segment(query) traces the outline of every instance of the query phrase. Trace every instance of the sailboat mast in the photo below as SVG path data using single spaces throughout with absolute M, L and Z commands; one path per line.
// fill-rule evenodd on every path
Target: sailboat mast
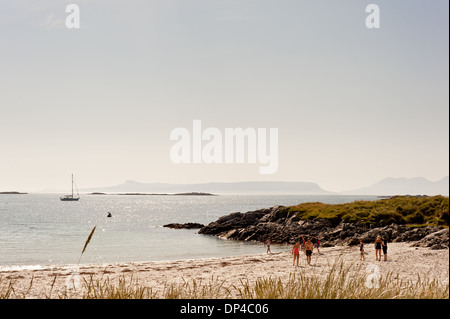
M 72 175 L 72 199 L 73 197 L 73 173 Z

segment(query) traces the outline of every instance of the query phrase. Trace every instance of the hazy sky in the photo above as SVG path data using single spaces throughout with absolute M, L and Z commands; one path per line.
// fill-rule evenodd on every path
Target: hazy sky
M 326 190 L 339 191 L 366 186 L 386 177 L 424 177 L 435 181 L 448 174 L 449 158 L 449 73 L 448 0 L 345 1 L 259 0 L 149 0 L 142 1 L 48 0 L 0 0 L 0 190 L 39 191 L 46 189 L 70 189 L 70 173 L 74 173 L 79 188 L 114 185 L 129 179 L 144 182 L 193 183 L 199 182 L 264 180 L 316 182 Z M 279 128 L 278 173 L 260 176 L 257 164 L 173 164 L 169 154 L 174 142 L 168 139 L 173 128 L 184 127 L 191 131 L 193 120 L 201 120 L 203 128 Z M 72 2 L 80 7 L 80 29 L 67 29 L 65 8 Z M 380 7 L 380 29 L 367 29 L 365 8 L 372 2 Z

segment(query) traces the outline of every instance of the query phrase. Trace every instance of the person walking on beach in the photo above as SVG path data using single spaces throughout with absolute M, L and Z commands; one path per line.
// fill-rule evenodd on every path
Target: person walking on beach
M 365 260 L 364 251 L 364 245 L 362 241 L 360 241 L 360 260 Z
M 387 261 L 387 242 L 388 242 L 386 237 L 384 236 L 382 236 L 382 248 L 384 257 L 384 261 Z M 380 258 L 381 260 L 381 257 Z
M 294 257 L 293 260 L 293 265 L 294 267 L 296 262 L 298 267 L 299 265 L 299 260 L 300 246 L 298 240 L 293 247 L 291 254 L 292 253 Z
M 267 251 L 266 250 L 267 254 L 271 254 L 271 252 L 270 248 L 271 242 L 270 238 L 266 241 Z
M 300 244 L 301 242 L 300 246 L 301 244 L 301 251 L 305 251 L 305 243 L 306 243 L 304 238 L 302 234 L 300 237 L 301 237 Z
M 382 241 L 380 236 L 377 236 L 376 240 L 375 241 L 375 245 L 376 259 L 377 261 L 381 261 L 381 255 Z
M 310 265 L 312 253 L 313 247 L 313 243 L 312 243 L 310 238 L 309 237 L 305 245 L 307 261 L 308 265 L 309 263 Z
M 320 246 L 320 241 L 318 237 L 316 237 L 315 247 L 316 247 L 318 254 L 320 254 L 320 248 L 319 250 Z

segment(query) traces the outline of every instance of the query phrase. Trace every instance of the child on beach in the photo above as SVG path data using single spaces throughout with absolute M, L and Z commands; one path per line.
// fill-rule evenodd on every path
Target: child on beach
M 298 240 L 293 247 L 292 252 L 290 253 L 292 253 L 294 257 L 293 261 L 293 265 L 294 267 L 296 262 L 298 267 L 299 263 L 299 259 L 300 247 Z
M 364 251 L 364 245 L 362 241 L 360 241 L 360 260 L 365 260 Z
M 270 238 L 266 241 L 267 251 L 266 250 L 267 254 L 271 254 L 270 245 L 271 243 Z

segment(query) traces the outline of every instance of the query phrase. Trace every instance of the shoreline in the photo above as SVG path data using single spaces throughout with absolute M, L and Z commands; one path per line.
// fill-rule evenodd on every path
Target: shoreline
M 69 265 L 42 265 L 41 269 L 4 270 L 0 268 L 0 294 L 5 285 L 11 284 L 14 288 L 14 295 L 9 298 L 28 298 L 32 299 L 51 298 L 83 298 L 83 282 L 94 281 L 100 282 L 106 280 L 111 283 L 119 283 L 121 279 L 151 288 L 155 298 L 164 299 L 168 288 L 194 282 L 206 284 L 215 282 L 224 287 L 237 287 L 245 282 L 252 284 L 263 278 L 277 278 L 285 282 L 293 275 L 304 275 L 324 279 L 329 275 L 336 263 L 340 262 L 351 271 L 364 272 L 369 265 L 377 265 L 382 276 L 394 275 L 397 280 L 416 282 L 418 278 L 436 280 L 448 288 L 449 278 L 449 249 L 433 250 L 421 247 L 412 247 L 410 243 L 390 243 L 388 250 L 388 261 L 375 261 L 375 253 L 372 245 L 366 245 L 365 261 L 360 261 L 359 247 L 340 246 L 321 248 L 319 254 L 314 250 L 311 265 L 307 265 L 304 254 L 300 254 L 300 263 L 298 267 L 292 265 L 292 257 L 288 247 L 284 250 L 275 249 L 273 254 L 260 253 L 239 256 L 159 261 L 92 264 Z M 68 288 L 68 282 L 74 275 L 78 276 L 80 284 L 78 289 Z M 220 293 L 214 298 L 221 298 Z
M 172 259 L 150 260 L 136 260 L 132 261 L 128 260 L 118 261 L 92 262 L 82 262 L 77 266 L 95 267 L 93 266 L 101 267 L 110 265 L 127 264 L 134 263 L 138 264 L 151 263 L 158 263 L 181 262 L 186 261 L 211 260 L 225 258 L 229 258 L 250 257 L 264 254 L 266 250 L 264 243 L 260 242 L 250 242 L 255 245 L 255 253 L 250 253 L 246 252 L 234 255 L 219 254 L 215 256 L 195 257 L 185 257 L 187 258 L 179 257 L 180 258 L 174 257 Z M 60 262 L 54 264 L 50 263 L 32 264 L 18 264 L 4 265 L 0 264 L 0 277 L 2 272 L 15 271 L 39 270 L 76 267 L 77 263 L 64 263 Z M 271 243 L 271 248 L 275 247 L 278 253 L 283 252 L 279 250 L 290 250 L 292 245 L 284 243 L 283 244 L 275 243 L 277 244 Z M 223 238 L 218 238 L 216 239 L 234 241 Z M 157 227 L 163 227 L 162 225 Z
M 206 261 L 218 259 L 223 259 L 245 257 L 251 257 L 255 256 L 264 255 L 261 251 L 260 253 L 250 254 L 235 255 L 225 256 L 207 257 L 191 258 L 167 259 L 159 260 L 152 260 L 130 261 L 105 262 L 99 263 L 81 263 L 77 265 L 76 263 L 71 264 L 67 263 L 55 264 L 44 264 L 10 265 L 0 265 L 0 277 L 3 272 L 37 271 L 42 270 L 56 269 L 73 268 L 78 266 L 79 268 L 86 267 L 94 267 L 101 268 L 107 266 L 112 266 L 126 264 L 135 264 L 168 263 L 174 262 L 175 263 L 187 261 L 186 262 L 200 261 L 204 260 Z M 284 252 L 277 252 L 273 254 L 279 254 Z M 286 247 L 291 245 L 284 244 Z M 274 245 L 272 243 L 272 248 Z M 277 245 L 281 246 L 280 244 Z

